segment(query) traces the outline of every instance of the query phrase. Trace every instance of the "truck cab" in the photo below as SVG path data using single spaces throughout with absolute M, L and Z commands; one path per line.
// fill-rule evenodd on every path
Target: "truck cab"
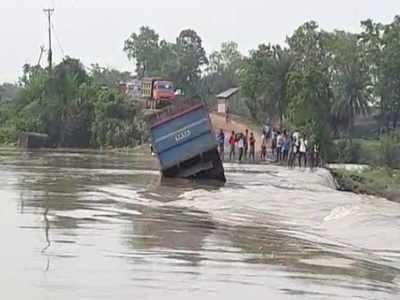
M 146 99 L 146 107 L 149 108 L 156 109 L 167 105 L 172 103 L 175 99 L 175 91 L 174 86 L 172 82 L 161 78 L 143 78 L 141 86 L 141 92 L 142 98 Z
M 161 81 L 155 81 L 153 87 L 153 99 L 156 101 L 171 101 L 175 100 L 175 95 L 174 86 L 172 82 L 168 81 L 164 81 L 160 80 Z

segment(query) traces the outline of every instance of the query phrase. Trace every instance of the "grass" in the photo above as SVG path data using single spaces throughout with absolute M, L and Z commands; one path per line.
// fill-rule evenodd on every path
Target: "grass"
M 330 155 L 329 160 L 332 163 L 343 163 L 362 164 L 366 164 L 377 167 L 382 165 L 389 166 L 392 168 L 400 168 L 400 143 L 393 139 L 383 137 L 382 139 L 353 139 L 350 145 L 347 140 L 341 139 L 334 140 L 334 145 L 332 155 Z
M 361 172 L 340 170 L 332 170 L 332 173 L 336 179 L 339 185 L 341 190 L 362 194 L 366 194 L 380 196 L 395 201 L 400 202 L 400 170 L 396 170 L 384 168 L 370 168 Z
M 360 161 L 361 159 L 363 164 L 364 163 L 371 164 L 376 162 L 379 160 L 379 156 L 381 145 L 381 141 L 377 139 L 354 139 L 354 142 L 358 142 L 360 145 Z

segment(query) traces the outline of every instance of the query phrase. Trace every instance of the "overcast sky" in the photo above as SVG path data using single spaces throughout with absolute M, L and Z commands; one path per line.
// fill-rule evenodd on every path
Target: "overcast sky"
M 218 49 L 222 42 L 232 40 L 237 41 L 243 53 L 263 42 L 284 43 L 286 36 L 291 35 L 298 26 L 309 20 L 316 20 L 325 30 L 343 29 L 355 32 L 360 30 L 360 21 L 369 18 L 382 22 L 390 22 L 396 14 L 400 14 L 400 0 L 337 0 L 333 1 L 323 0 L 247 0 L 241 1 L 231 0 L 52 0 L 0 0 L 0 82 L 17 80 L 25 63 L 35 64 L 38 60 L 41 44 L 47 45 L 46 17 L 41 9 L 52 6 L 56 9 L 53 19 L 56 32 L 54 39 L 54 60 L 59 61 L 64 53 L 70 56 L 80 58 L 86 66 L 96 62 L 102 65 L 119 69 L 133 71 L 135 65 L 128 61 L 125 54 L 122 50 L 124 41 L 131 32 L 138 31 L 140 26 L 147 25 L 155 29 L 162 37 L 173 42 L 181 29 L 193 28 L 202 37 L 205 47 L 208 52 Z

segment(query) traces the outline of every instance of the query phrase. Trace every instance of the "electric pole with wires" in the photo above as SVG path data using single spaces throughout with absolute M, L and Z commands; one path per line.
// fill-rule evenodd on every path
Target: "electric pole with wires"
M 40 66 L 42 57 L 44 52 L 46 51 L 44 46 L 43 44 L 40 48 L 40 53 L 38 61 L 37 66 Z
M 48 29 L 49 41 L 48 54 L 48 58 L 49 70 L 53 69 L 52 68 L 52 44 L 51 27 L 52 29 L 51 17 L 54 11 L 54 9 L 44 9 L 43 11 L 47 14 L 48 20 Z

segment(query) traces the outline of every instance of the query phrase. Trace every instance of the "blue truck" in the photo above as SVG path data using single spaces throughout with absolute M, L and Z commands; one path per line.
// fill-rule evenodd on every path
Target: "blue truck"
M 153 150 L 159 159 L 162 175 L 168 177 L 210 179 L 226 182 L 223 166 L 218 151 L 218 146 L 213 128 L 211 123 L 206 105 L 200 101 L 189 99 L 182 99 L 161 112 L 157 113 L 151 118 L 150 127 Z

